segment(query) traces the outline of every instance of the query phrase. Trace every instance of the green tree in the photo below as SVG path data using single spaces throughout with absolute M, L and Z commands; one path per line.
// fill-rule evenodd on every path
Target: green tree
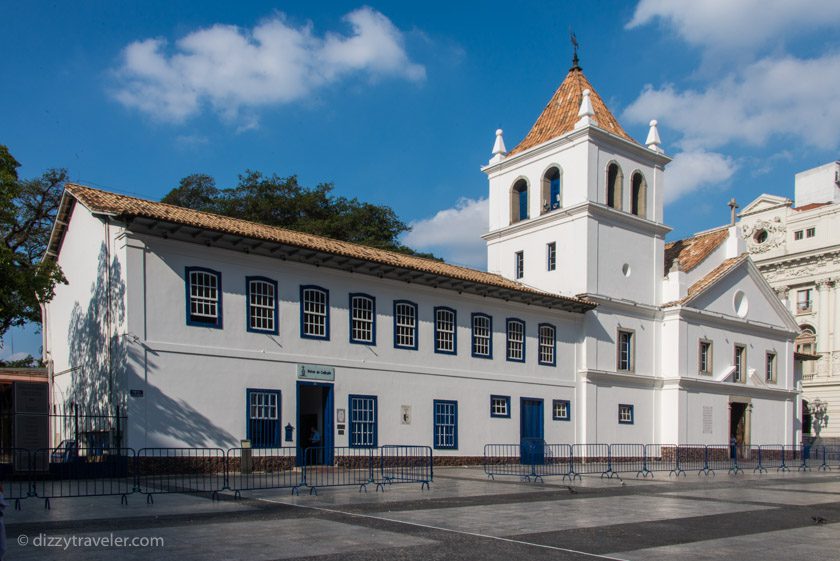
M 42 262 L 67 176 L 66 170 L 49 170 L 37 179 L 20 180 L 16 169 L 21 166 L 4 145 L 0 145 L 0 328 L 0 338 L 11 327 L 41 321 L 40 302 L 48 301 L 53 297 L 55 285 L 65 280 L 57 264 L 51 261 Z
M 430 254 L 416 252 L 400 243 L 399 236 L 409 230 L 409 226 L 402 221 L 390 207 L 362 202 L 355 198 L 350 199 L 332 194 L 334 187 L 331 183 L 322 183 L 311 189 L 300 185 L 296 176 L 282 177 L 275 174 L 268 176 L 256 171 L 249 170 L 239 176 L 239 183 L 234 188 L 218 189 L 212 177 L 201 174 L 187 176 L 163 198 L 162 202 L 290 229 L 388 250 L 425 257 L 436 258 Z

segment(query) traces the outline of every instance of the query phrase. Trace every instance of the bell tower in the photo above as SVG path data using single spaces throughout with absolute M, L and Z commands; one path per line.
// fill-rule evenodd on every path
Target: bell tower
M 535 288 L 565 295 L 590 294 L 654 305 L 660 303 L 663 272 L 664 235 L 670 230 L 663 223 L 664 166 L 671 160 L 662 152 L 656 122 L 652 122 L 645 147 L 626 133 L 585 76 L 575 56 L 574 64 L 524 139 L 507 153 L 501 130 L 497 130 L 491 160 L 481 169 L 489 178 L 489 231 L 483 237 L 487 243 L 488 270 Z

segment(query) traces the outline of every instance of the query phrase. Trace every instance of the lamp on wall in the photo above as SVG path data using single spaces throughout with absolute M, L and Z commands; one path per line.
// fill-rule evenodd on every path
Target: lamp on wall
M 828 422 L 828 412 L 827 403 L 816 397 L 809 405 L 809 411 L 814 422 L 814 427 L 817 438 L 818 437 L 822 427 L 826 426 Z

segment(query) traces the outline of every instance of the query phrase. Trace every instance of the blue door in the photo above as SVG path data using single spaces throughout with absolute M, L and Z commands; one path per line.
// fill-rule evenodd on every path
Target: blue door
M 521 458 L 521 463 L 532 465 L 544 463 L 545 449 L 544 451 L 543 399 L 521 398 L 520 402 L 521 418 L 520 438 Z

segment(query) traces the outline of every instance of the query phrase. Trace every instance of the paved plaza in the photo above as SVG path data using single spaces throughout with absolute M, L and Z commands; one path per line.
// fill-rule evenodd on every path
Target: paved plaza
M 401 559 L 445 560 L 581 559 L 664 560 L 727 559 L 771 561 L 805 559 L 840 560 L 840 472 L 793 472 L 777 474 L 701 477 L 692 474 L 677 479 L 657 474 L 657 479 L 602 480 L 594 476 L 569 486 L 555 478 L 536 484 L 512 479 L 488 480 L 480 468 L 438 468 L 430 490 L 421 491 L 420 485 L 393 485 L 384 492 L 359 493 L 355 488 L 321 489 L 317 496 L 293 496 L 286 490 L 248 493 L 239 500 L 225 493 L 218 502 L 206 497 L 174 494 L 156 496 L 154 504 L 147 506 L 144 495 L 129 495 L 127 505 L 121 505 L 119 497 L 55 499 L 48 511 L 40 500 L 27 498 L 19 512 L 7 508 L 8 560 L 83 560 L 146 559 L 186 561 L 212 559 L 264 561 L 280 559 L 346 560 Z M 93 545 L 92 539 L 163 538 L 163 545 L 131 547 Z

